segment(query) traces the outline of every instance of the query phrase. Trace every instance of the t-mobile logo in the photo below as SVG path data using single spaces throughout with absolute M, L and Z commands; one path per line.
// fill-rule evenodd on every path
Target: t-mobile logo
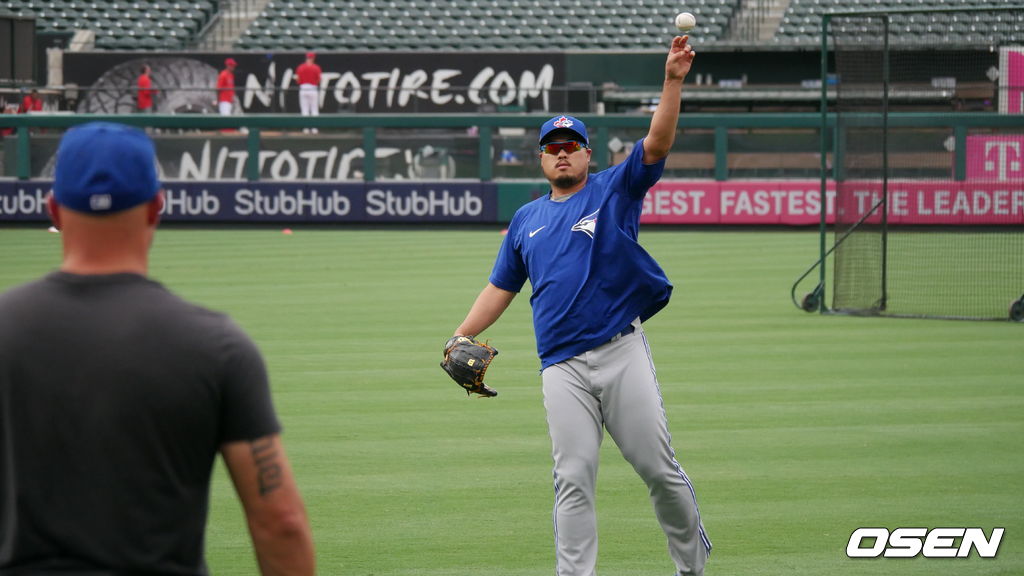
M 1011 173 L 1020 176 L 1021 168 L 1021 141 L 1008 141 L 994 140 L 985 143 L 984 154 L 984 171 L 990 175 L 995 171 L 997 180 L 1006 181 Z

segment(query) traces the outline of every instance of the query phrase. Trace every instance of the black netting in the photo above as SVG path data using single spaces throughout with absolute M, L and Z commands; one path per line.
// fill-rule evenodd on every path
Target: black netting
M 1024 91 L 997 74 L 1008 69 L 998 61 L 1002 46 L 1024 46 L 1024 9 L 1009 10 L 877 13 L 833 16 L 827 30 L 834 63 L 836 130 L 836 217 L 832 309 L 849 313 L 972 318 L 1007 318 L 1011 303 L 1024 293 L 1024 141 L 1024 133 L 992 128 L 970 128 L 957 136 L 952 128 L 930 126 L 908 120 L 914 111 L 970 112 L 965 105 L 979 106 L 990 112 L 1024 113 Z M 997 174 L 984 168 L 999 160 L 1010 167 Z M 988 43 L 990 50 L 964 49 L 965 44 Z M 958 164 L 957 146 L 967 147 Z M 989 163 L 972 171 L 972 162 Z

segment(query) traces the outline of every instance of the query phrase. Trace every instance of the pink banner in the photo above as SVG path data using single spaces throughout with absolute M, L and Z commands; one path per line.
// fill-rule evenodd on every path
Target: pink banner
M 663 181 L 654 186 L 645 197 L 641 222 L 648 224 L 817 225 L 820 220 L 820 181 L 735 181 L 719 182 Z M 921 225 L 1024 225 L 1024 184 L 1019 179 L 1011 184 L 988 180 L 970 180 L 965 182 L 897 181 L 889 183 L 889 220 L 890 224 Z M 854 222 L 869 211 L 880 199 L 880 182 L 842 182 L 843 203 L 838 207 L 845 222 Z M 835 212 L 835 182 L 828 182 L 826 221 L 833 224 Z M 879 222 L 881 213 L 868 217 L 867 222 Z
M 999 135 L 969 135 L 966 140 L 967 150 L 967 170 L 966 175 L 968 180 L 993 180 L 1003 182 L 1014 180 L 1019 181 L 1024 180 L 1024 135 L 1016 134 L 1003 134 Z
M 1024 113 L 1024 55 L 1019 47 L 1010 47 L 1000 48 L 1000 66 L 999 81 L 1000 93 L 1005 95 L 999 99 L 1000 114 L 1019 114 Z

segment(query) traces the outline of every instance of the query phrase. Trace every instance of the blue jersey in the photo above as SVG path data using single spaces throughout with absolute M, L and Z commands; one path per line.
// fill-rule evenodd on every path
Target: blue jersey
M 664 161 L 650 165 L 643 165 L 642 139 L 623 163 L 589 176 L 585 187 L 563 202 L 552 201 L 549 194 L 521 207 L 513 216 L 489 280 L 496 287 L 518 293 L 528 279 L 534 291 L 531 300 L 538 353 L 544 368 L 599 346 L 624 329 L 637 317 L 645 321 L 667 304 L 673 287 L 661 267 L 638 243 L 639 221 L 644 197 L 650 187 L 658 181 L 664 169 Z

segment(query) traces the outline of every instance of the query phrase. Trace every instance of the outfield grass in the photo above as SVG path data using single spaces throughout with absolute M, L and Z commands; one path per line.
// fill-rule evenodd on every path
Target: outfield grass
M 813 231 L 746 232 L 645 230 L 640 238 L 677 284 L 673 303 L 647 324 L 678 456 L 693 481 L 715 549 L 707 575 L 918 576 L 1024 575 L 1024 326 L 1005 323 L 836 317 L 802 313 L 789 302 L 789 285 L 817 256 L 817 238 Z M 488 380 L 501 394 L 493 400 L 468 399 L 438 367 L 442 345 L 482 288 L 501 239 L 498 230 L 308 230 L 298 227 L 290 237 L 275 229 L 219 230 L 163 229 L 154 244 L 151 274 L 181 295 L 233 315 L 259 344 L 267 359 L 288 447 L 314 526 L 321 575 L 402 576 L 549 575 L 553 573 L 550 461 L 527 295 L 518 298 L 486 336 L 501 350 Z M 609 440 L 605 444 L 599 479 L 600 569 L 602 576 L 668 576 L 673 571 L 642 485 Z M 1006 527 L 997 559 L 849 560 L 844 555 L 849 534 L 860 526 Z M 214 575 L 248 575 L 256 572 L 239 506 L 218 466 L 209 525 L 208 558 Z M 59 264 L 59 238 L 40 229 L 0 229 L 0 289 L 38 276 Z

